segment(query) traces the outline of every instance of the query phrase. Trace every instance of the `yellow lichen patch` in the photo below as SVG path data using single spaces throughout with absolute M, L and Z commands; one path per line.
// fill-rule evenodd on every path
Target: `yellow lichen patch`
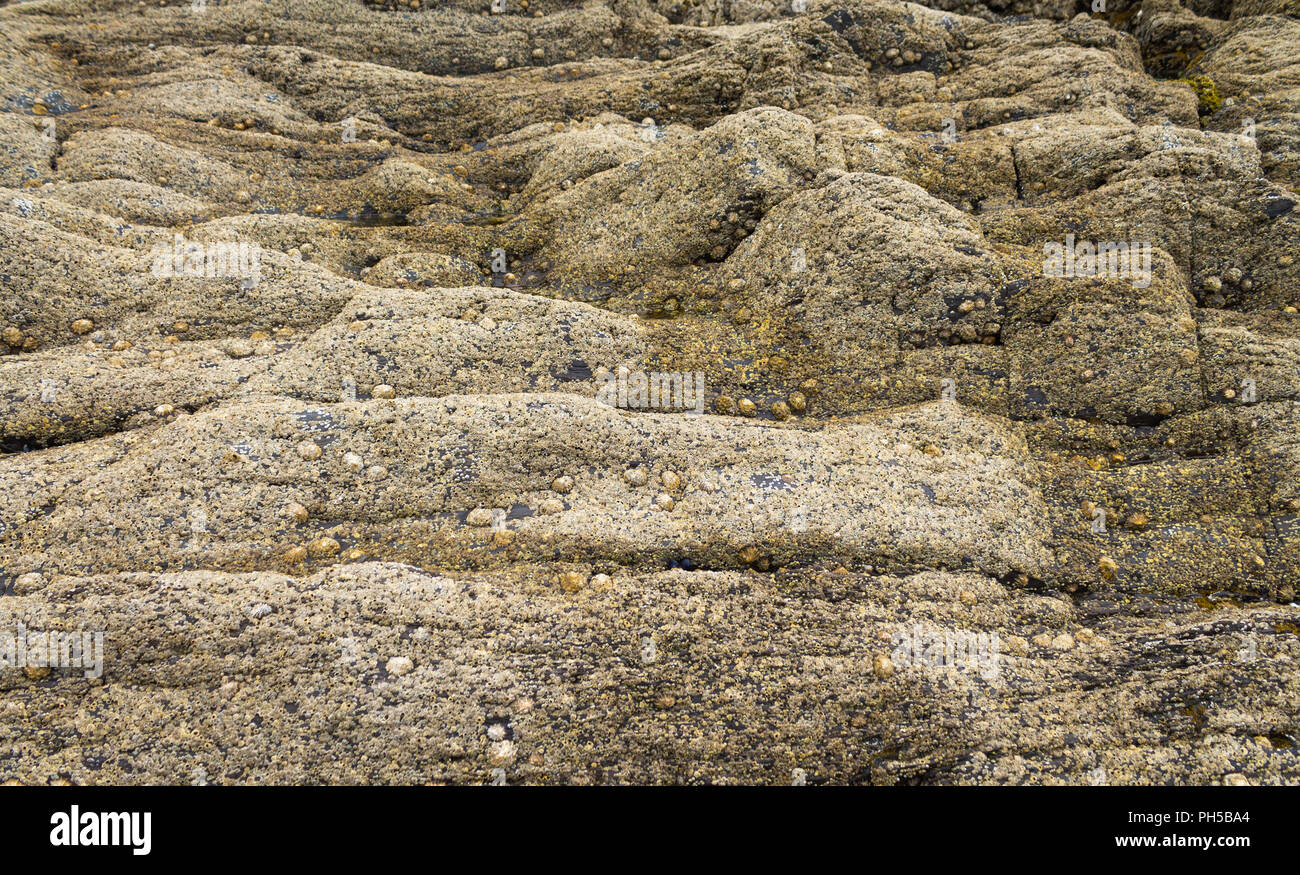
M 1222 106 L 1223 100 L 1214 81 L 1207 76 L 1198 74 L 1194 74 L 1179 80 L 1190 85 L 1196 93 L 1198 100 L 1198 113 L 1202 116 L 1212 115 Z

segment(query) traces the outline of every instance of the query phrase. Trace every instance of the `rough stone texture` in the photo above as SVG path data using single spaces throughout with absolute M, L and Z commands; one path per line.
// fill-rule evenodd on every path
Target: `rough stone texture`
M 104 672 L 0 666 L 0 783 L 1223 783 L 1300 784 L 1300 216 L 1300 9 L 1293 0 L 1115 0 L 1099 15 L 1084 1 L 626 0 L 515 3 L 324 0 L 179 4 L 38 0 L 0 7 L 0 641 L 16 629 L 104 631 Z M 1150 275 L 1057 276 L 1045 268 L 1045 245 L 1070 240 L 1148 246 Z M 613 407 L 605 381 L 648 373 L 701 376 L 701 397 L 655 407 Z M 257 275 L 166 276 L 156 251 L 256 246 Z

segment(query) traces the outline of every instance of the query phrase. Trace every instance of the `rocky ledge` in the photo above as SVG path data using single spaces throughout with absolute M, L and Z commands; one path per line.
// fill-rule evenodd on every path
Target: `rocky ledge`
M 1300 784 L 1300 66 L 1300 6 L 1293 0 L 934 0 L 446 0 L 37 0 L 0 6 L 0 783 L 231 783 Z

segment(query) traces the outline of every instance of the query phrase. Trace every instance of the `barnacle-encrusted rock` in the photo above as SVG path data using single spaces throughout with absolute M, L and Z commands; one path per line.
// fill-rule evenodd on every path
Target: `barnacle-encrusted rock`
M 1119 0 L 1103 15 L 1066 0 L 634 0 L 537 3 L 489 16 L 479 1 L 282 0 L 153 6 L 64 0 L 0 6 L 0 630 L 104 631 L 103 678 L 66 666 L 0 666 L 0 784 L 210 782 L 671 783 L 907 783 L 1300 783 L 1300 217 L 1300 25 L 1296 0 Z

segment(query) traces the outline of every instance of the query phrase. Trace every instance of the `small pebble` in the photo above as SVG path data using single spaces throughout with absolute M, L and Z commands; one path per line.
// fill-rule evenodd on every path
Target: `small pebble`
M 475 527 L 486 527 L 492 524 L 493 516 L 491 509 L 478 507 L 471 510 L 467 515 L 465 521 L 467 525 Z
M 301 458 L 308 461 L 312 461 L 318 459 L 322 453 L 321 447 L 313 441 L 309 440 L 304 440 L 298 444 L 298 453 Z
M 331 556 L 337 554 L 340 549 L 340 543 L 331 537 L 323 537 L 311 542 L 307 549 L 310 554 L 317 557 Z
M 492 744 L 489 750 L 489 763 L 495 766 L 503 766 L 507 765 L 513 761 L 517 753 L 516 745 L 511 740 L 501 740 Z
M 1060 651 L 1067 651 L 1073 649 L 1075 642 L 1073 637 L 1068 633 L 1062 633 L 1051 640 L 1051 648 Z
M 403 676 L 411 672 L 414 668 L 414 663 L 410 658 L 402 656 L 394 656 L 387 660 L 385 667 L 387 673 L 394 676 L 399 677 Z
M 14 595 L 28 595 L 36 592 L 42 588 L 45 582 L 43 576 L 37 572 L 28 572 L 17 577 L 14 582 Z
M 889 656 L 883 655 L 876 655 L 873 660 L 873 671 L 877 678 L 886 679 L 892 676 L 896 670 Z

